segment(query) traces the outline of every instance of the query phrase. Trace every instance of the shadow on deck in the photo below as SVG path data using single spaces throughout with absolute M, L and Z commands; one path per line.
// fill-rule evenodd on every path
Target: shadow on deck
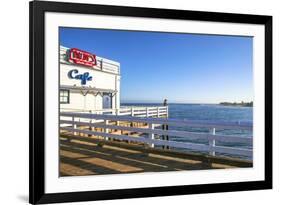
M 130 144 L 122 142 L 108 141 L 87 137 L 65 135 L 60 137 L 60 176 L 77 176 L 90 175 L 113 174 L 127 173 L 150 172 L 160 172 L 171 171 L 192 170 L 215 169 L 225 168 L 246 167 L 252 167 L 252 163 L 248 161 L 229 158 L 207 156 L 202 154 L 186 153 L 168 150 L 152 149 L 142 145 Z

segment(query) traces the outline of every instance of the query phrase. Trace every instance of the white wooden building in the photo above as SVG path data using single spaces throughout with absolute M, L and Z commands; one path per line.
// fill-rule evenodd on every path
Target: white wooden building
M 72 49 L 60 46 L 60 110 L 93 110 L 116 109 L 120 109 L 120 63 L 85 52 L 78 49 Z M 73 60 L 73 55 L 79 56 L 78 60 Z

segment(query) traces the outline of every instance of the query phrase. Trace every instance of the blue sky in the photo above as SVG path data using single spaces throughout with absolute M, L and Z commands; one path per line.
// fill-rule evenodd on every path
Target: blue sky
M 224 101 L 253 101 L 253 61 L 252 57 L 253 47 L 253 41 L 252 37 L 227 36 L 211 35 L 185 34 L 150 32 L 125 31 L 70 28 L 60 28 L 60 45 L 79 48 L 97 55 L 103 57 L 120 62 L 121 66 L 121 102 L 161 102 L 166 98 L 171 103 L 218 103 Z

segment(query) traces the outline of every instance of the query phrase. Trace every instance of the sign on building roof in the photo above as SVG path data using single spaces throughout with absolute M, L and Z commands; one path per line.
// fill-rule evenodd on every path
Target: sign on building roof
M 95 55 L 85 51 L 83 51 L 79 49 L 75 48 L 71 48 L 69 52 L 69 61 L 73 63 L 90 67 L 95 66 L 97 64 L 96 57 Z

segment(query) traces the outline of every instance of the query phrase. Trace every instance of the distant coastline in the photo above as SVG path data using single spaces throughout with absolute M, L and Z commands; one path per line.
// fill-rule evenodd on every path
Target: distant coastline
M 233 106 L 248 107 L 253 107 L 253 101 L 249 102 L 245 102 L 241 101 L 240 103 L 238 102 L 223 102 L 219 103 L 220 105 L 227 106 Z

